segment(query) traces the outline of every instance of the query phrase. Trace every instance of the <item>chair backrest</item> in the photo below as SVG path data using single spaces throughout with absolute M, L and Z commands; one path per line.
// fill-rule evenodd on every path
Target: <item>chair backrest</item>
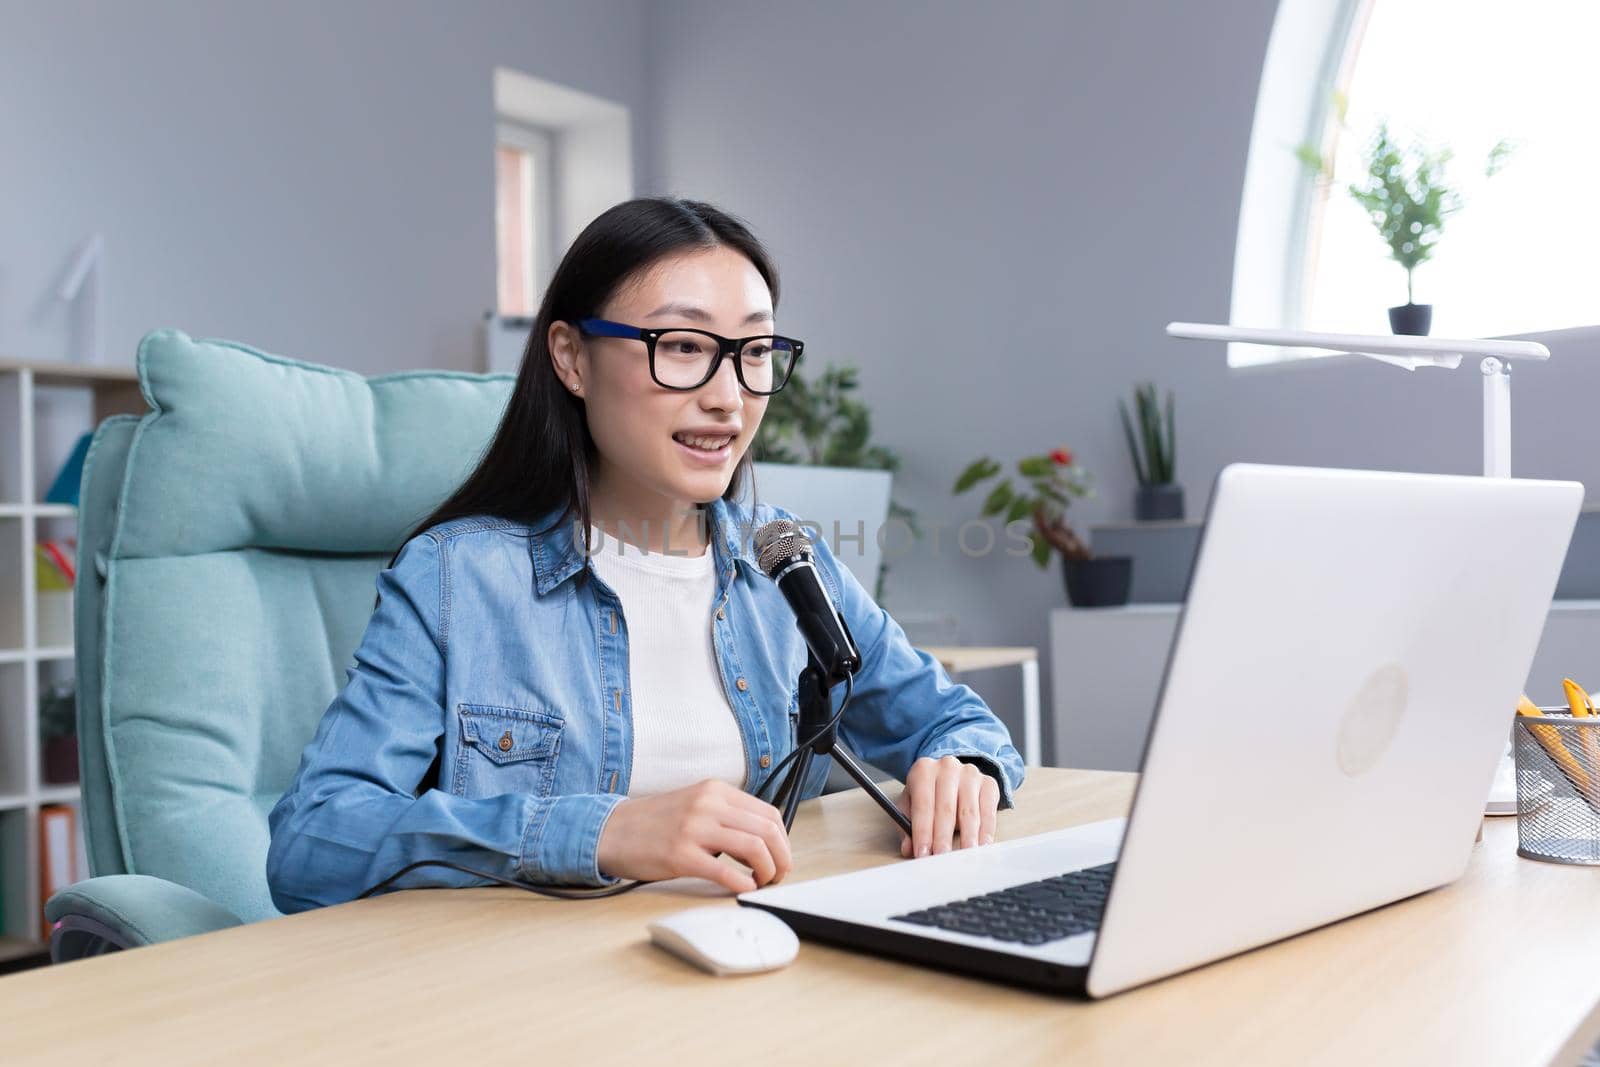
M 84 822 L 92 874 L 153 874 L 193 888 L 248 921 L 275 915 L 265 883 L 266 815 L 288 784 L 323 712 L 343 685 L 374 603 L 376 575 L 403 539 L 470 471 L 495 432 L 514 376 L 414 371 L 373 378 L 260 352 L 238 344 L 158 330 L 142 339 L 136 362 L 149 414 L 106 419 L 95 432 L 80 493 L 79 578 L 76 588 L 76 663 Z

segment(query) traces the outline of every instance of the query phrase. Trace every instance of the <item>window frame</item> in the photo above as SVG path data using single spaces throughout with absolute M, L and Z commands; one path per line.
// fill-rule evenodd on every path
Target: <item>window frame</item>
M 523 252 L 528 261 L 526 298 L 530 317 L 538 305 L 554 271 L 557 251 L 555 230 L 559 216 L 556 189 L 558 139 L 554 132 L 529 124 L 502 119 L 495 124 L 495 150 L 505 147 L 527 154 L 531 162 L 532 189 L 525 206 L 528 223 L 521 236 Z M 496 304 L 499 300 L 498 276 L 503 266 L 499 261 L 499 218 L 496 222 L 496 267 L 497 271 Z M 496 206 L 500 202 L 499 173 L 496 166 Z M 507 316 L 506 308 L 496 307 L 497 314 Z

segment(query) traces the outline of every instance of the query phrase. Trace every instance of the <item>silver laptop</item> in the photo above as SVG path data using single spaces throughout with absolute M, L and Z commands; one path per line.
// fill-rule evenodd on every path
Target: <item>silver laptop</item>
M 1196 568 L 1168 663 L 1130 817 L 740 895 L 739 902 L 775 912 L 805 937 L 1039 988 L 1103 996 L 1204 964 L 1451 882 L 1464 871 L 1518 695 L 1526 680 L 1583 496 L 1580 483 L 1234 465 L 1217 479 Z

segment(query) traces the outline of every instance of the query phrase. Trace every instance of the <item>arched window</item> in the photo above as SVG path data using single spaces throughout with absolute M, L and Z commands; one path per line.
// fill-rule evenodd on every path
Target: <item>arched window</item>
M 1407 302 L 1406 275 L 1347 188 L 1366 174 L 1365 153 L 1377 124 L 1386 121 L 1396 142 L 1452 149 L 1445 177 L 1462 194 L 1463 208 L 1446 218 L 1433 256 L 1415 270 L 1415 301 L 1434 305 L 1433 334 L 1474 338 L 1600 323 L 1600 273 L 1595 266 L 1600 227 L 1593 191 L 1600 191 L 1600 139 L 1593 131 L 1600 100 L 1600 70 L 1593 53 L 1600 36 L 1600 5 L 1589 0 L 1521 0 L 1516 5 L 1488 0 L 1283 0 L 1274 27 L 1258 101 L 1239 230 L 1232 321 L 1240 325 L 1284 326 L 1336 332 L 1388 332 L 1386 308 Z M 1302 142 L 1317 146 L 1333 164 L 1333 181 L 1318 180 L 1293 154 Z M 1516 148 L 1496 177 L 1484 176 L 1487 153 L 1504 138 Z M 1241 346 L 1229 354 L 1234 365 L 1280 357 L 1285 353 Z M 1348 102 L 1342 124 L 1332 103 L 1337 92 Z

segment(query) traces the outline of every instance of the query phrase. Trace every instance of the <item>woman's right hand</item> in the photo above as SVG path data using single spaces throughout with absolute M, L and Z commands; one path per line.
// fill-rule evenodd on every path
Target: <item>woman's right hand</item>
M 780 880 L 793 868 L 788 838 L 777 808 L 723 781 L 710 779 L 656 796 L 626 799 L 615 806 L 604 826 L 597 847 L 597 867 L 608 876 L 652 881 L 685 876 L 706 878 L 738 894 Z M 749 875 L 716 859 L 723 852 L 752 870 Z

